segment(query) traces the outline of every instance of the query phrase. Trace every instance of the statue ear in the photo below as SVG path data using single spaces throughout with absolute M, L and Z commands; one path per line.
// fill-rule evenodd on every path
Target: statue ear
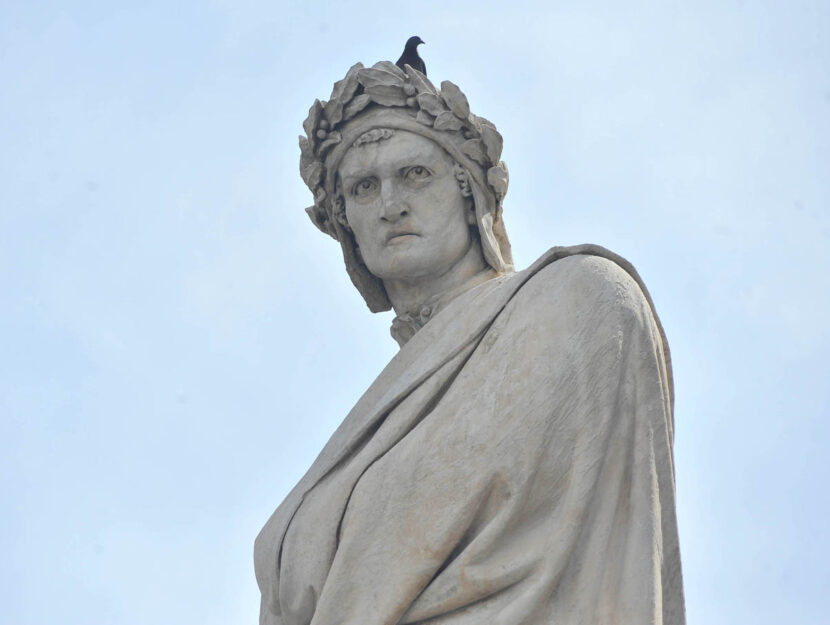
M 476 225 L 477 223 L 473 194 L 470 182 L 470 176 L 467 170 L 457 163 L 454 166 L 454 174 L 460 188 L 462 197 L 465 198 L 465 204 L 467 207 L 467 220 L 469 225 Z
M 345 210 L 343 210 L 338 206 L 336 205 L 334 213 L 335 218 L 346 231 L 351 232 L 352 231 L 346 217 Z
M 345 211 L 345 200 L 343 196 L 339 180 L 338 178 L 335 188 L 335 195 L 333 199 L 333 216 L 344 229 L 350 233 L 353 232 L 352 231 L 348 223 Z
M 459 184 L 463 198 L 472 198 L 472 190 L 470 184 L 470 176 L 466 169 L 465 169 L 460 165 L 456 163 L 454 166 L 454 171 L 455 177 Z

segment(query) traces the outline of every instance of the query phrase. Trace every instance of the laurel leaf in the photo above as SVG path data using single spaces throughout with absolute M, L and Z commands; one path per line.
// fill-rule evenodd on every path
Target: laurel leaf
M 305 211 L 314 225 L 323 233 L 332 235 L 328 221 L 328 217 L 324 210 L 320 210 L 317 206 L 312 206 L 305 209 Z
M 300 135 L 299 138 L 299 146 L 301 151 L 300 164 L 300 170 L 301 174 L 304 169 L 314 160 L 314 155 L 311 146 L 307 137 Z
M 435 121 L 435 117 L 423 110 L 419 110 L 416 116 L 416 121 L 426 126 L 432 127 Z
M 326 140 L 321 144 L 318 151 L 322 154 L 331 147 L 341 142 L 342 140 L 341 133 L 337 131 L 333 131 L 328 134 Z
M 420 93 L 417 97 L 418 104 L 421 109 L 429 113 L 433 116 L 437 116 L 446 110 L 442 100 L 435 95 L 428 93 Z
M 381 69 L 369 68 L 365 68 L 358 71 L 358 80 L 363 85 L 366 90 L 377 86 L 392 87 L 394 86 L 403 87 L 403 78 L 391 72 Z
M 506 193 L 509 181 L 509 176 L 506 166 L 503 162 L 499 162 L 499 164 L 489 169 L 487 173 L 487 179 L 488 185 L 492 187 L 499 199 L 503 198 Z
M 494 129 L 496 129 L 496 126 L 492 122 L 485 118 L 480 116 L 476 116 L 481 125 L 485 125 L 489 126 Z
M 466 121 L 470 113 L 469 104 L 466 97 L 456 85 L 448 80 L 441 83 L 441 93 L 442 97 L 452 112 L 460 119 Z
M 324 114 L 330 125 L 331 129 L 342 120 L 343 112 L 343 104 L 341 100 L 335 99 L 331 99 L 326 104 L 324 108 Z
M 438 130 L 459 130 L 463 124 L 451 111 L 444 111 L 437 116 L 433 127 Z
M 303 123 L 303 128 L 310 139 L 313 139 L 313 137 L 318 125 L 323 106 L 319 99 L 316 99 L 310 108 L 308 116 Z
M 429 79 L 424 74 L 407 64 L 405 68 L 406 73 L 409 77 L 411 82 L 416 88 L 418 93 L 430 93 L 436 96 L 438 95 L 438 91 Z
M 323 169 L 323 165 L 319 160 L 315 160 L 301 170 L 301 175 L 304 181 L 309 188 L 312 189 L 316 188 L 322 180 Z
M 379 84 L 374 86 L 366 88 L 366 94 L 375 102 L 383 106 L 406 106 L 406 96 L 401 84 L 400 86 L 382 85 Z
M 469 139 L 463 143 L 461 147 L 462 151 L 479 164 L 483 165 L 487 165 L 487 158 L 486 147 L 484 143 L 481 139 Z
M 363 64 L 358 62 L 349 69 L 345 77 L 341 80 L 335 83 L 329 101 L 336 100 L 345 103 L 352 99 L 358 87 L 358 71 L 364 68 Z
M 355 97 L 345 108 L 343 115 L 344 120 L 349 120 L 362 110 L 371 102 L 371 98 L 365 93 Z
M 486 148 L 487 155 L 491 163 L 498 163 L 500 158 L 503 146 L 503 138 L 495 127 L 486 123 L 481 123 L 481 136 Z
M 379 69 L 384 70 L 393 74 L 399 77 L 402 81 L 405 80 L 406 75 L 403 70 L 393 63 L 389 61 L 381 61 L 373 65 L 373 69 Z

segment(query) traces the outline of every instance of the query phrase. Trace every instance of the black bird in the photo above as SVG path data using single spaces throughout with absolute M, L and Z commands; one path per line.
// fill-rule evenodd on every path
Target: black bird
M 404 50 L 402 54 L 395 64 L 403 70 L 406 63 L 426 76 L 426 67 L 424 62 L 418 54 L 417 46 L 424 43 L 422 39 L 418 36 L 412 36 L 407 41 Z

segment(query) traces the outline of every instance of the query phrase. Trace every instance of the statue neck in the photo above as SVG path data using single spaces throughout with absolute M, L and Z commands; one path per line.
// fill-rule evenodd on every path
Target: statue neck
M 385 280 L 384 285 L 390 301 L 397 315 L 418 313 L 423 307 L 453 292 L 458 291 L 457 295 L 475 285 L 465 286 L 488 268 L 481 251 L 480 243 L 475 238 L 464 256 L 443 274 L 403 280 Z
M 392 326 L 392 335 L 401 346 L 441 308 L 466 291 L 494 277 L 497 273 L 487 265 L 483 258 L 477 239 L 462 259 L 441 276 L 430 276 L 420 280 L 396 281 L 388 280 L 383 282 L 390 300 L 397 315 Z

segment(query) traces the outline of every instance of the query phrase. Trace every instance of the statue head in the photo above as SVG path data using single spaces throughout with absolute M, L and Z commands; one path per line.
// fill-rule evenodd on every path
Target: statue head
M 508 181 L 506 165 L 499 160 L 503 140 L 493 124 L 471 113 L 465 96 L 455 85 L 446 80 L 438 90 L 424 75 L 408 66 L 405 72 L 388 61 L 367 69 L 359 63 L 351 68 L 344 79 L 336 83 L 328 102 L 315 101 L 303 126 L 308 136 L 300 138 L 302 177 L 314 194 L 315 204 L 306 210 L 316 226 L 340 242 L 349 275 L 373 312 L 391 308 L 382 280 L 420 271 L 439 271 L 473 244 L 479 246 L 485 262 L 497 272 L 512 271 L 512 257 L 502 218 L 502 204 Z M 414 235 L 407 232 L 410 227 L 418 230 Z M 365 219 L 366 214 L 374 214 L 374 220 Z

